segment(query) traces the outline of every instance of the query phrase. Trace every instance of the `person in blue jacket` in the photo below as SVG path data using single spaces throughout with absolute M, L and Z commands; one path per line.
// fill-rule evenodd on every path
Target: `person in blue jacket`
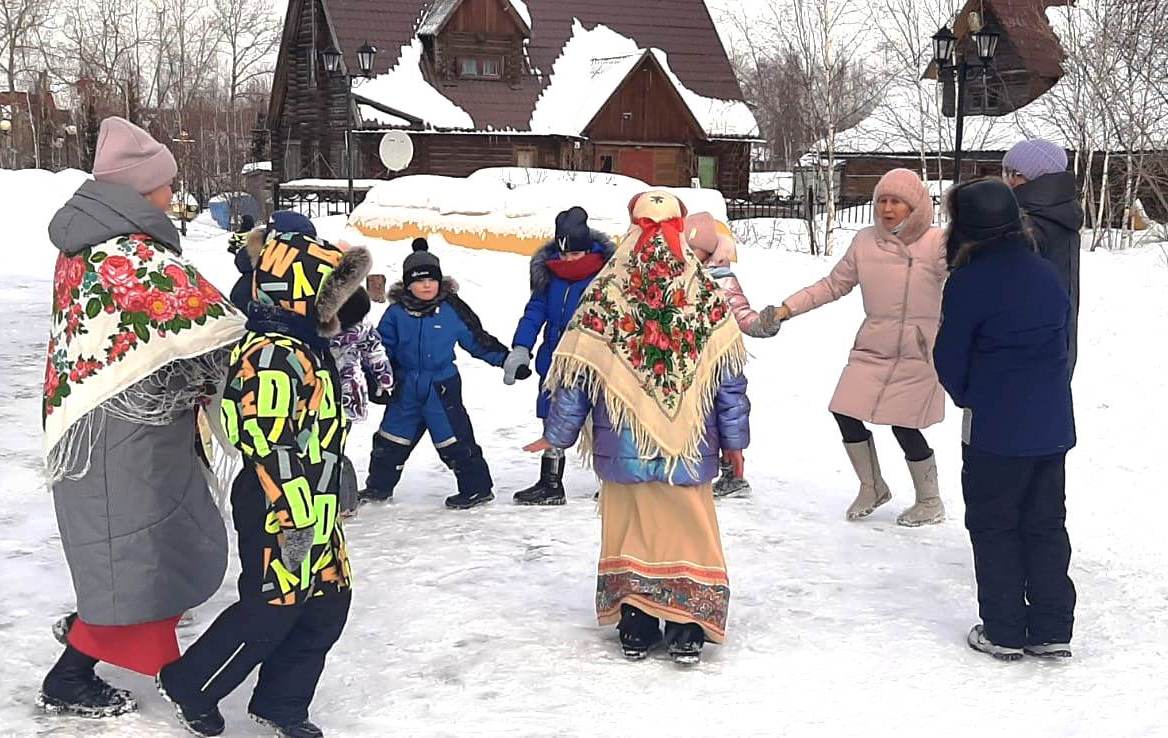
M 455 473 L 458 493 L 445 499 L 447 508 L 468 509 L 494 500 L 492 479 L 462 399 L 462 383 L 455 361 L 455 344 L 491 366 L 502 367 L 508 351 L 500 341 L 484 330 L 477 315 L 459 298 L 455 281 L 443 276 L 438 258 L 429 252 L 427 242 L 421 238 L 413 240 L 413 252 L 404 260 L 402 281 L 389 289 L 390 304 L 377 328 L 391 361 L 396 384 L 379 429 L 374 437 L 368 479 L 359 497 L 370 502 L 390 500 L 404 466 L 423 433 L 428 431 L 442 461 Z M 529 371 L 517 373 L 522 378 L 531 375 Z
M 940 381 L 957 406 L 965 409 L 962 485 L 966 508 L 965 520 L 973 548 L 981 623 L 973 627 L 967 641 L 974 649 L 1007 661 L 1027 655 L 1046 658 L 1069 658 L 1076 593 L 1068 572 L 1071 548 L 1065 524 L 1065 456 L 1077 443 L 1069 378 L 1068 331 L 1072 310 L 1070 299 L 1054 268 L 1038 254 L 1024 227 L 1021 211 L 1009 186 L 998 180 L 977 180 L 954 187 L 948 198 L 950 222 L 947 251 L 952 272 L 944 291 L 941 328 L 935 348 L 935 365 Z
M 557 214 L 555 222 L 555 237 L 533 256 L 530 263 L 531 297 L 518 324 L 509 354 L 504 364 L 504 383 L 510 385 L 514 383 L 517 371 L 530 363 L 531 353 L 542 329 L 542 341 L 536 357 L 535 369 L 542 381 L 550 367 L 553 353 L 576 310 L 585 290 L 611 257 L 616 247 L 607 237 L 589 227 L 587 211 L 577 206 Z M 539 482 L 514 494 L 514 502 L 523 505 L 563 505 L 566 501 L 563 480 L 565 458 L 562 450 L 553 448 L 543 454 Z M 537 395 L 536 414 L 540 420 L 547 419 L 550 403 L 549 394 L 542 388 Z

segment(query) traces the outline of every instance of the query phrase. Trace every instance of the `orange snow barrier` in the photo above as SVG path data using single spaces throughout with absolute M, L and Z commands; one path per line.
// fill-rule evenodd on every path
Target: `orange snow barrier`
M 527 256 L 532 255 L 553 237 L 551 233 L 544 237 L 526 238 L 508 234 L 485 231 L 480 233 L 446 229 L 429 226 L 425 227 L 413 221 L 404 221 L 393 227 L 367 225 L 358 222 L 354 227 L 365 236 L 390 241 L 410 240 L 414 238 L 440 234 L 447 243 L 467 248 L 520 254 Z

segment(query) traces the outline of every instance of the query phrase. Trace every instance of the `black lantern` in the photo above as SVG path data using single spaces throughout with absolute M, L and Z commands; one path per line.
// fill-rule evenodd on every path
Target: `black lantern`
M 985 66 L 988 66 L 994 57 L 1000 36 L 997 32 L 992 31 L 988 31 L 983 28 L 972 35 L 976 46 L 979 58 Z
M 940 30 L 932 36 L 934 60 L 938 67 L 950 66 L 956 44 L 956 37 L 953 33 L 947 26 L 943 26 Z
M 366 41 L 356 52 L 358 62 L 358 66 L 363 76 L 368 77 L 372 76 L 374 60 L 378 50 Z
M 321 60 L 326 70 L 330 74 L 337 74 L 340 70 L 342 56 L 340 52 L 334 47 L 330 45 L 320 53 Z

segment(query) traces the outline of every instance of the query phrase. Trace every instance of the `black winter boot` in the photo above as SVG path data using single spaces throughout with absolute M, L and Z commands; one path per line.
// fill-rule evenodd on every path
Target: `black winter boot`
M 225 721 L 217 706 L 213 706 L 208 710 L 201 710 L 188 705 L 185 706 L 171 697 L 164 684 L 163 674 L 160 672 L 155 681 L 157 689 L 162 697 L 175 707 L 176 716 L 181 726 L 193 734 L 210 738 L 221 735 L 225 730 Z
M 667 622 L 665 628 L 665 638 L 670 656 L 675 663 L 685 665 L 697 664 L 700 660 L 703 647 L 705 641 L 703 628 L 695 623 L 681 623 Z
M 388 502 L 393 500 L 393 490 L 387 491 L 377 490 L 370 488 L 363 488 L 357 494 L 358 504 L 363 504 L 371 502 Z
M 489 489 L 485 491 L 470 493 L 461 492 L 445 499 L 445 504 L 447 508 L 462 510 L 469 509 L 490 502 L 495 498 L 493 494 Z
M 525 505 L 562 505 L 566 503 L 566 496 L 562 482 L 565 465 L 565 458 L 562 454 L 557 456 L 544 456 L 541 460 L 541 473 L 539 481 L 534 485 L 515 493 L 513 499 L 516 504 Z
M 283 724 L 262 717 L 253 713 L 249 713 L 250 717 L 258 724 L 275 730 L 278 738 L 323 738 L 324 734 L 320 728 L 308 720 L 291 724 Z
M 98 661 L 67 645 L 65 651 L 45 678 L 36 700 L 37 707 L 49 714 L 66 714 L 89 718 L 109 718 L 136 711 L 137 703 L 128 691 L 116 689 L 97 676 L 93 670 Z
M 624 656 L 629 660 L 636 661 L 645 659 L 649 651 L 661 641 L 660 621 L 629 604 L 621 604 L 621 619 L 617 626 Z

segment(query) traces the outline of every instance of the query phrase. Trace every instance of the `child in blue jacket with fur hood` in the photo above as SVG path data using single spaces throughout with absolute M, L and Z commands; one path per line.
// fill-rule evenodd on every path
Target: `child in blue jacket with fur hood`
M 536 371 L 542 380 L 550 367 L 553 353 L 576 310 L 584 292 L 615 251 L 615 245 L 605 236 L 589 227 L 587 211 L 577 206 L 557 214 L 555 237 L 533 256 L 530 265 L 531 297 L 519 322 L 512 342 L 513 346 L 504 365 L 506 385 L 514 384 L 517 370 L 527 367 L 535 344 L 542 329 L 542 342 L 536 357 Z M 564 454 L 560 449 L 551 449 L 543 454 L 539 482 L 514 494 L 514 502 L 523 505 L 562 505 L 567 501 L 563 486 Z M 548 416 L 550 401 L 547 391 L 540 389 L 536 404 L 536 416 L 542 420 Z

